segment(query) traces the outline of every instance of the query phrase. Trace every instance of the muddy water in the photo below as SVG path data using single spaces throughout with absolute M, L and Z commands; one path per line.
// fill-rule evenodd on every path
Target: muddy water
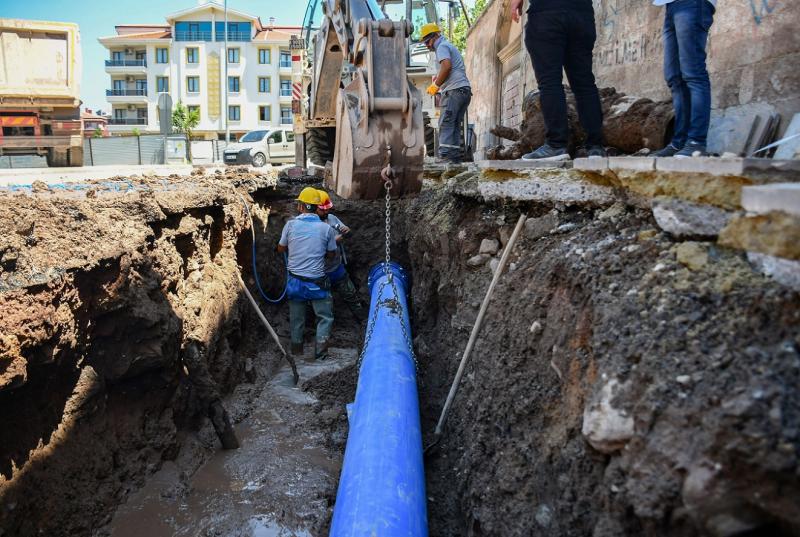
M 242 448 L 234 451 L 219 451 L 188 478 L 174 462 L 168 462 L 119 508 L 106 531 L 113 537 L 217 536 L 222 537 L 304 537 L 323 535 L 327 529 L 341 465 L 342 453 L 331 447 L 327 432 L 316 417 L 324 407 L 313 394 L 292 385 L 291 371 L 282 370 L 264 386 L 252 413 L 236 427 Z M 323 363 L 299 362 L 301 384 L 321 375 L 334 374 L 353 364 L 356 358 L 356 350 L 332 349 L 331 359 Z

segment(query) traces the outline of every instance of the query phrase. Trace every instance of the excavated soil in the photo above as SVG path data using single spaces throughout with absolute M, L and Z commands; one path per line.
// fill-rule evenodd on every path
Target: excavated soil
M 391 255 L 411 269 L 412 331 L 421 366 L 419 378 L 423 428 L 428 443 L 499 255 L 492 246 L 479 253 L 483 239 L 495 239 L 504 247 L 521 210 L 531 218 L 499 284 L 441 440 L 426 456 L 430 536 L 609 536 L 800 535 L 800 395 L 800 297 L 754 273 L 741 254 L 707 243 L 680 243 L 658 230 L 649 211 L 616 205 L 601 207 L 483 202 L 460 194 L 450 186 L 430 183 L 419 197 L 394 203 Z M 234 170 L 227 176 L 126 180 L 127 192 L 102 183 L 80 192 L 0 193 L 0 535 L 222 535 L 326 535 L 348 426 L 344 406 L 353 399 L 362 326 L 337 302 L 333 361 L 310 364 L 310 328 L 298 388 L 291 386 L 288 368 L 241 293 L 235 274 L 239 271 L 284 342 L 288 340 L 287 307 L 261 301 L 253 281 L 250 227 L 238 193 L 255 203 L 259 275 L 269 296 L 279 294 L 284 269 L 274 247 L 284 222 L 293 215 L 293 198 L 304 184 Z M 355 231 L 346 244 L 350 270 L 366 301 L 366 271 L 384 256 L 383 202 L 336 201 L 336 214 Z M 208 416 L 213 401 L 221 401 L 229 413 L 242 448 L 223 452 Z M 199 361 L 187 348 L 199 348 Z

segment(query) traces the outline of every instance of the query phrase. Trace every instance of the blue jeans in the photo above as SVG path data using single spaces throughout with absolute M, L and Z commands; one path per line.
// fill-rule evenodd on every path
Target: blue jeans
M 445 92 L 442 97 L 442 103 L 443 111 L 439 126 L 439 157 L 457 162 L 463 161 L 464 155 L 464 146 L 463 142 L 464 118 L 472 97 L 471 88 L 465 87 Z
M 706 64 L 706 46 L 709 30 L 713 22 L 715 8 L 706 0 L 676 0 L 666 6 L 666 12 L 663 30 L 664 50 L 664 75 L 672 94 L 675 117 L 675 130 L 671 145 L 680 149 L 689 141 L 706 146 L 710 120 L 711 100 L 711 86 Z

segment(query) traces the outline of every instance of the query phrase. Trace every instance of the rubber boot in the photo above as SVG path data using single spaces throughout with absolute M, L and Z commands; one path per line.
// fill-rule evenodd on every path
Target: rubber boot
M 322 343 L 315 343 L 315 359 L 319 361 L 324 360 L 328 358 L 328 352 L 329 344 L 327 340 Z

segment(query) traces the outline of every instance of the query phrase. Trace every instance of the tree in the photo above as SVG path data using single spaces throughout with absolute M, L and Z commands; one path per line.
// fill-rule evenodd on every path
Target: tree
M 467 19 L 462 11 L 454 22 L 451 42 L 464 54 L 466 51 L 466 45 L 467 35 L 470 29 L 467 23 Z M 487 7 L 489 0 L 476 0 L 472 8 L 468 8 L 470 12 L 469 17 L 470 22 L 474 23 Z M 447 29 L 444 29 L 444 33 L 447 34 Z
M 103 137 L 103 133 L 101 128 L 99 126 L 95 128 L 92 135 L 93 138 L 101 138 Z
M 178 132 L 186 135 L 187 141 L 187 153 L 189 161 L 192 162 L 191 147 L 191 138 L 193 129 L 196 128 L 200 121 L 199 110 L 195 108 L 191 110 L 186 107 L 180 100 L 176 105 L 172 115 L 172 125 Z
M 132 129 L 132 135 L 137 137 L 141 135 L 141 134 L 139 129 L 135 127 L 135 128 Z

